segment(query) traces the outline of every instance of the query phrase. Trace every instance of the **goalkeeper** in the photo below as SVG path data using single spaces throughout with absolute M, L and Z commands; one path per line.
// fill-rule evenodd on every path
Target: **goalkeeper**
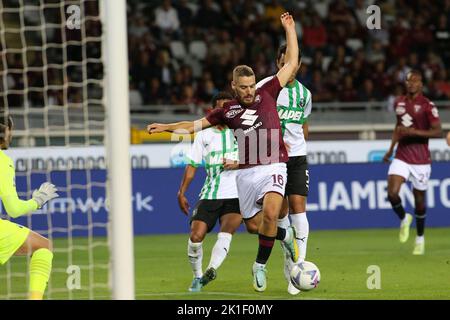
M 52 245 L 49 240 L 27 228 L 6 220 L 0 219 L 0 264 L 5 264 L 12 255 L 31 255 L 29 271 L 29 287 L 28 298 L 34 300 L 42 300 L 51 271 L 53 255 L 52 250 Z M 42 184 L 39 189 L 34 191 L 32 195 L 32 199 L 25 201 L 19 199 L 17 193 L 15 185 L 15 173 L 13 162 L 2 150 L 8 149 L 12 139 L 13 122 L 11 117 L 6 118 L 3 114 L 0 118 L 0 196 L 4 207 L 8 215 L 14 218 L 27 214 L 40 208 L 48 201 L 58 196 L 56 186 L 47 182 Z

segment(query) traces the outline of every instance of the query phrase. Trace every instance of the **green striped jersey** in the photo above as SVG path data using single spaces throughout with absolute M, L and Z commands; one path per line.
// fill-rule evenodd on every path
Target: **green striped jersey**
M 211 127 L 197 133 L 190 150 L 187 155 L 187 163 L 197 168 L 204 163 L 207 176 L 203 187 L 200 194 L 200 199 L 214 200 L 217 199 L 230 199 L 238 197 L 236 183 L 235 179 L 236 175 L 236 170 L 224 170 L 223 165 L 223 159 L 235 160 L 239 160 L 237 143 L 231 130 L 227 128 L 219 131 L 216 127 Z
M 277 107 L 282 129 L 283 137 L 284 142 L 289 145 L 289 149 L 288 153 L 289 157 L 298 156 L 302 156 L 307 154 L 305 138 L 303 132 L 303 126 L 311 112 L 312 106 L 311 92 L 296 79 L 292 85 L 286 85 L 280 92 L 277 99 Z M 265 83 L 273 78 L 273 75 L 258 82 L 257 89 Z

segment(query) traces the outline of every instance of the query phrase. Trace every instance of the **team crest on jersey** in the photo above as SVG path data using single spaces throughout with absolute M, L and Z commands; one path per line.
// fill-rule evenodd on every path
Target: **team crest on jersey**
M 255 98 L 255 102 L 257 103 L 261 102 L 261 96 L 258 94 Z
M 415 106 L 414 104 L 414 108 L 416 114 L 417 113 L 421 110 L 421 105 L 416 104 Z
M 305 98 L 300 98 L 299 101 L 299 105 L 300 107 L 304 107 L 305 103 Z
M 238 109 L 234 110 L 231 110 L 227 112 L 226 111 L 225 117 L 229 118 L 233 118 L 244 110 L 245 109 L 240 108 L 242 109 L 236 110 Z
M 401 106 L 397 106 L 395 110 L 395 111 L 397 115 L 401 115 L 405 113 L 406 111 L 406 109 L 405 108 Z

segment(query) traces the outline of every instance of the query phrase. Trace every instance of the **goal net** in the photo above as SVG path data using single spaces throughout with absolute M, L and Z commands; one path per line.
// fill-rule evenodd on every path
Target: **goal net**
M 103 28 L 101 16 L 102 4 L 95 0 L 62 1 L 58 0 L 0 0 L 0 108 L 6 111 L 14 119 L 13 144 L 6 152 L 14 161 L 16 169 L 16 185 L 20 199 L 30 199 L 33 191 L 46 181 L 56 184 L 60 196 L 32 214 L 13 220 L 52 240 L 54 256 L 52 272 L 45 298 L 52 299 L 111 299 L 111 280 L 110 219 L 106 188 L 107 174 L 105 170 L 108 164 L 105 144 L 107 111 L 105 107 L 105 67 L 103 51 Z M 6 265 L 0 267 L 0 299 L 21 299 L 27 297 L 29 257 L 12 257 Z M 10 219 L 2 208 L 2 219 Z

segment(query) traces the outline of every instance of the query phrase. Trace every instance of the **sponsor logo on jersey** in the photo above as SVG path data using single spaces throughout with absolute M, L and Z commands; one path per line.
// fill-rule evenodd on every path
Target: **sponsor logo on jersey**
M 241 106 L 239 105 L 233 105 L 229 107 L 230 110 L 233 109 L 241 108 Z
M 395 111 L 397 115 L 400 115 L 405 113 L 406 111 L 406 109 L 399 104 L 399 106 L 396 107 Z
M 242 109 L 236 110 L 231 110 L 227 112 L 226 111 L 225 117 L 229 118 L 233 118 L 244 110 L 245 109 L 240 108 Z
M 231 160 L 235 161 L 239 159 L 238 153 L 237 150 L 235 151 L 228 151 L 224 153 L 223 153 L 219 151 L 210 153 L 207 158 L 207 163 L 211 165 L 218 165 L 223 164 L 224 160 L 224 159 Z
M 280 120 L 288 120 L 299 121 L 301 120 L 303 111 L 299 110 L 299 111 L 294 110 L 280 109 L 278 113 L 279 115 Z
M 408 114 L 406 114 L 401 117 L 401 121 L 402 125 L 406 127 L 410 127 L 413 123 L 413 118 Z
M 421 110 L 421 105 L 416 104 L 415 106 L 414 104 L 414 108 L 416 114 L 417 113 Z
M 439 116 L 438 109 L 435 107 L 433 107 L 431 111 L 433 116 L 436 118 L 440 117 Z
M 249 128 L 244 130 L 244 134 L 248 134 L 249 132 L 253 131 L 257 128 L 261 126 L 262 126 L 262 122 L 259 122 Z
M 242 123 L 244 125 L 253 126 L 254 122 L 255 123 L 259 116 L 254 114 L 256 113 L 256 110 L 250 109 L 246 109 L 244 113 L 242 114 L 240 118 L 244 120 Z

